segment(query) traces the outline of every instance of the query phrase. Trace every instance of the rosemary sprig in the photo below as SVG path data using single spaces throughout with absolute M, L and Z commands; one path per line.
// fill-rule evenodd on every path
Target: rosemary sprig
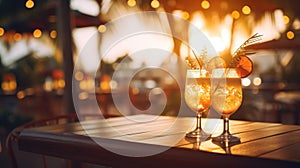
M 199 65 L 198 67 L 197 64 L 190 56 L 187 56 L 185 59 L 186 62 L 189 68 L 190 67 L 192 69 L 198 69 Z
M 192 49 L 191 49 L 195 58 L 196 58 L 196 62 L 197 60 L 199 67 L 200 65 L 200 69 L 202 69 L 203 65 L 203 63 L 197 56 L 194 50 Z
M 202 69 L 202 68 L 204 65 L 203 61 L 200 59 L 198 57 L 193 49 L 191 49 L 193 53 L 195 59 L 192 59 L 191 56 L 187 56 L 185 59 L 186 62 L 189 67 L 193 69 Z M 195 60 L 197 61 L 194 61 Z

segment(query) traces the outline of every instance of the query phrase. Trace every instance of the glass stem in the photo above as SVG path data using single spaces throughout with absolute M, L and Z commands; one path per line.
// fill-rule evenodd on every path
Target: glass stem
M 197 115 L 197 121 L 196 128 L 197 130 L 201 130 L 201 124 L 202 112 L 198 112 Z
M 229 128 L 229 117 L 225 116 L 224 117 L 224 128 L 223 135 L 228 136 L 230 135 Z

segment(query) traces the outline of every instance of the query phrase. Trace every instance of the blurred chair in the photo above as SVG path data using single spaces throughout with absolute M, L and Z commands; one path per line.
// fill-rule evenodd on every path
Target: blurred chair
M 37 167 L 38 168 L 45 167 L 43 168 L 51 167 L 55 168 L 66 167 L 88 167 L 83 164 L 79 165 L 72 165 L 72 161 L 60 158 L 49 156 L 33 153 L 21 151 L 18 148 L 18 139 L 20 134 L 23 129 L 28 128 L 42 126 L 47 126 L 60 124 L 64 124 L 74 122 L 79 120 L 76 114 L 69 114 L 35 121 L 30 122 L 16 128 L 11 131 L 6 139 L 6 143 L 7 153 L 11 160 L 12 166 L 13 168 L 28 167 L 33 168 Z M 79 117 L 82 119 L 91 118 L 95 119 L 96 118 L 101 118 L 103 117 L 100 115 L 91 114 L 94 116 L 87 114 Z M 115 117 L 114 115 L 105 115 L 104 118 Z

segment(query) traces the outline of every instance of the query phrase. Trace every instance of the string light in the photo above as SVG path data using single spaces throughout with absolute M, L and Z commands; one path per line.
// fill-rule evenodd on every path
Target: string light
M 232 13 L 232 18 L 237 19 L 240 17 L 240 13 L 236 10 L 235 9 Z
M 207 9 L 211 6 L 210 5 L 209 1 L 205 0 L 201 2 L 201 6 L 203 9 Z
M 0 36 L 3 36 L 5 32 L 4 28 L 0 27 Z
M 262 79 L 259 77 L 255 77 L 253 80 L 253 84 L 256 86 L 258 86 L 262 84 Z
M 13 39 L 16 41 L 20 41 L 22 39 L 22 35 L 20 33 L 16 33 L 13 35 Z
M 288 16 L 284 15 L 283 18 L 285 24 L 288 24 L 290 22 L 290 18 Z
M 104 25 L 100 25 L 98 26 L 98 30 L 100 33 L 104 33 L 106 30 L 106 26 Z
M 57 33 L 56 30 L 52 30 L 50 33 L 50 37 L 53 39 L 55 39 L 57 37 Z
M 249 6 L 245 5 L 242 9 L 242 13 L 246 15 L 249 15 L 251 12 L 251 8 Z
M 127 3 L 128 6 L 131 7 L 132 7 L 136 6 L 136 1 L 134 0 L 128 0 Z
M 186 11 L 185 10 L 182 14 L 183 19 L 187 19 L 185 20 L 189 19 L 190 16 L 188 12 Z
M 242 78 L 241 82 L 243 86 L 247 86 L 246 87 L 251 85 L 251 80 L 248 78 Z
M 29 9 L 33 8 L 34 6 L 34 1 L 30 0 L 27 0 L 25 4 L 25 7 Z
M 35 29 L 33 33 L 33 36 L 36 38 L 38 38 L 42 36 L 42 31 L 39 29 Z
M 291 40 L 292 39 L 294 39 L 294 35 L 295 37 L 294 32 L 290 31 L 289 30 L 286 34 L 287 38 Z
M 299 30 L 300 28 L 300 20 L 299 19 L 295 19 L 293 23 L 293 27 L 295 30 Z
M 151 3 L 151 7 L 155 8 L 155 9 L 159 7 L 160 5 L 159 1 L 157 0 L 152 0 Z

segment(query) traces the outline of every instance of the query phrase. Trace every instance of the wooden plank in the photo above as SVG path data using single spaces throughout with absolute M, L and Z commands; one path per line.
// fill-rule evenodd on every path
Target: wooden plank
M 134 139 L 140 142 L 147 143 L 149 143 L 159 145 L 173 145 L 174 147 L 174 138 L 182 138 L 176 145 L 177 147 L 193 149 L 206 151 L 218 153 L 226 153 L 226 150 L 225 150 L 219 146 L 213 143 L 212 142 L 211 140 L 199 143 L 194 141 L 190 139 L 185 139 L 183 135 L 185 130 L 181 130 L 181 132 L 177 132 L 177 134 L 173 133 L 174 134 L 168 134 L 164 136 L 163 135 L 157 136 L 147 136 L 149 137 L 143 139 L 142 141 L 138 139 Z M 288 131 L 299 130 L 300 128 L 299 126 L 285 126 L 278 124 L 270 124 L 270 127 L 263 126 L 266 128 L 261 129 L 261 127 L 262 123 L 259 123 L 255 124 L 250 124 L 252 127 L 246 132 L 241 133 L 236 135 L 241 137 L 242 144 L 248 141 L 254 140 L 278 134 L 285 133 Z
M 234 146 L 231 147 L 231 152 L 234 154 L 241 155 L 254 156 L 258 156 L 287 146 L 295 143 L 300 142 L 300 131 L 293 131 L 291 132 L 290 132 L 273 136 L 271 136 L 246 143 L 244 143 Z
M 266 158 L 270 158 L 282 160 L 286 160 L 286 159 L 297 162 L 300 162 L 300 156 L 299 152 L 300 148 L 300 142 L 293 144 L 279 149 L 262 155 L 259 157 Z
M 110 125 L 109 124 L 105 127 L 98 127 L 86 129 L 85 130 L 72 132 L 72 133 L 77 134 L 83 135 L 98 136 L 102 136 L 103 133 L 109 132 L 122 133 L 118 135 L 134 134 L 137 133 L 146 132 L 157 129 L 164 129 L 165 127 L 169 127 L 173 124 L 175 120 L 170 118 L 164 118 L 164 119 L 152 121 L 144 122 L 136 122 L 128 124 L 122 125 L 114 125 L 116 126 Z
M 47 131 L 56 132 L 66 132 L 71 133 L 71 132 L 87 130 L 92 129 L 96 129 L 114 126 L 120 126 L 124 125 L 140 123 L 149 121 L 153 120 L 158 121 L 170 120 L 173 118 L 171 117 L 159 117 L 151 115 L 135 115 L 133 116 L 121 117 L 117 117 L 105 119 L 94 120 L 88 121 L 84 121 L 72 123 L 56 125 L 46 126 L 34 128 L 31 128 L 31 129 Z
M 278 135 L 290 133 L 290 132 L 300 130 L 300 127 L 295 125 L 283 125 L 279 124 L 273 125 L 273 124 L 265 126 L 265 128 L 257 129 L 255 128 L 260 128 L 261 123 L 258 123 L 259 127 L 251 127 L 251 129 L 245 132 L 233 134 L 241 138 L 241 143 L 247 143 L 253 141 Z M 198 146 L 198 150 L 202 150 L 212 152 L 225 154 L 227 150 L 213 143 L 210 139 L 209 141 L 201 142 L 201 144 L 197 144 L 197 142 L 181 145 L 183 144 L 178 144 L 179 147 L 192 149 L 196 146 Z M 231 154 L 239 154 L 237 153 L 233 153 L 235 152 L 231 150 Z M 255 130 L 250 130 L 253 129 Z M 238 149 L 238 144 L 237 147 Z
M 145 132 L 141 131 L 137 131 L 134 133 L 129 135 L 123 134 L 125 136 L 117 137 L 113 138 L 115 139 L 133 141 L 139 141 L 137 142 L 147 143 L 165 146 L 165 145 L 174 146 L 174 139 L 175 137 L 178 141 L 177 145 L 175 146 L 180 146 L 185 145 L 194 146 L 193 142 L 189 141 L 184 138 L 184 134 L 189 131 L 189 129 L 190 125 L 191 125 L 189 120 L 184 121 L 180 119 L 180 126 L 174 127 L 164 132 L 165 131 L 155 131 L 161 127 L 157 126 L 159 125 L 153 126 L 154 130 L 150 130 Z M 233 128 L 234 127 L 238 127 L 236 128 L 242 127 L 241 131 L 238 129 L 234 129 L 234 133 L 244 132 L 251 131 L 259 129 L 264 128 L 266 127 L 265 123 L 254 123 L 239 121 L 232 121 Z M 215 131 L 213 135 L 214 136 L 216 136 L 222 132 L 222 124 L 221 120 L 216 120 L 217 123 L 216 128 L 210 129 Z M 273 124 L 269 124 L 269 127 L 273 127 L 281 124 L 275 124 L 271 123 Z M 203 123 L 203 127 L 206 123 L 205 122 L 212 119 L 204 119 Z M 216 148 L 215 144 L 212 148 Z M 217 147 L 218 150 L 221 147 Z

